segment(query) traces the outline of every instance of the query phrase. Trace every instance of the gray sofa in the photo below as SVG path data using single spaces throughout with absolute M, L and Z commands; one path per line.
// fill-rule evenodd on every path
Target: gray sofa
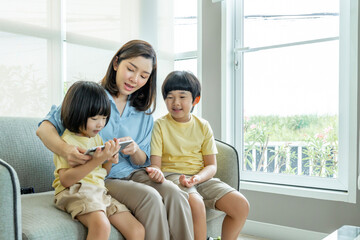
M 40 119 L 36 118 L 24 118 L 0 117 L 0 214 L 0 239 L 75 239 L 85 239 L 87 234 L 86 228 L 80 223 L 72 220 L 70 215 L 55 208 L 53 204 L 53 191 L 52 186 L 54 166 L 53 165 L 53 155 L 42 143 L 36 135 L 37 125 Z M 220 141 L 216 141 L 219 153 L 217 157 L 218 165 L 218 173 L 215 175 L 238 190 L 239 177 L 238 156 L 236 150 L 230 146 Z M 208 236 L 220 236 L 221 229 L 221 225 L 224 214 L 218 211 L 207 209 Z M 124 239 L 120 233 L 112 226 L 110 239 Z M 21 195 L 21 188 L 24 190 L 34 189 L 35 193 Z

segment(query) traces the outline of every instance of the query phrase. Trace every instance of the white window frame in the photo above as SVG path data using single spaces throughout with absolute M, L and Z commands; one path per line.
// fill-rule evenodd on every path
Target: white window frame
M 340 14 L 340 63 L 339 74 L 340 80 L 339 125 L 341 130 L 339 132 L 339 159 L 347 159 L 346 164 L 339 166 L 339 179 L 319 179 L 325 183 L 322 187 L 313 188 L 309 187 L 314 179 L 310 177 L 302 177 L 306 187 L 297 187 L 291 184 L 279 184 L 283 180 L 295 180 L 301 176 L 278 176 L 277 183 L 274 183 L 274 179 L 267 174 L 256 172 L 249 172 L 241 171 L 240 189 L 265 192 L 320 199 L 340 201 L 356 203 L 356 178 L 359 147 L 358 138 L 358 74 L 357 70 L 358 66 L 358 0 L 341 0 L 340 12 L 345 14 Z M 222 110 L 222 139 L 236 146 L 241 156 L 242 152 L 243 133 L 242 130 L 243 123 L 241 111 L 235 111 L 236 107 L 243 105 L 241 94 L 234 89 L 240 87 L 236 84 L 242 85 L 242 61 L 241 54 L 251 49 L 243 48 L 242 40 L 235 41 L 235 23 L 242 20 L 242 16 L 234 14 L 236 8 L 242 9 L 243 0 L 228 0 L 222 2 Z M 332 184 L 336 189 L 329 189 L 327 184 Z

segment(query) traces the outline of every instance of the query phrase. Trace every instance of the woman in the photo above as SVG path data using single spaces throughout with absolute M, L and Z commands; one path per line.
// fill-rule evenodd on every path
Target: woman
M 150 165 L 150 145 L 153 120 L 150 108 L 153 104 L 155 109 L 157 63 L 155 51 L 149 43 L 139 40 L 133 40 L 121 47 L 110 62 L 107 72 L 101 83 L 106 91 L 111 103 L 111 113 L 108 125 L 99 133 L 105 142 L 116 137 L 123 141 L 132 139 L 133 143 L 129 145 L 119 154 L 119 163 L 112 166 L 106 184 L 110 195 L 128 207 L 145 228 L 145 239 L 193 239 L 193 227 L 190 207 L 187 200 L 187 194 L 178 190 L 176 185 L 169 182 L 156 189 L 142 183 L 136 173 L 143 172 L 142 168 Z M 69 145 L 60 138 L 64 130 L 60 118 L 61 105 L 52 109 L 41 123 L 36 133 L 48 149 L 66 159 L 72 167 L 92 160 L 90 156 L 84 155 L 85 149 Z

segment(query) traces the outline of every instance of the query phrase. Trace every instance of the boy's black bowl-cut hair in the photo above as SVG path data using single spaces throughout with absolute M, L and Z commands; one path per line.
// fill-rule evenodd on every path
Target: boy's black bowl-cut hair
M 199 81 L 196 76 L 192 73 L 187 71 L 174 71 L 170 73 L 169 73 L 165 80 L 164 81 L 162 87 L 162 94 L 164 99 L 165 99 L 170 91 L 182 90 L 191 92 L 193 100 L 194 102 L 195 98 L 200 96 L 201 90 L 201 85 Z

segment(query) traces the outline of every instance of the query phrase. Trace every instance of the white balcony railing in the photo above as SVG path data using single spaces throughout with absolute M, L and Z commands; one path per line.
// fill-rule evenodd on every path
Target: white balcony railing
M 336 169 L 336 162 L 337 156 L 335 155 L 329 160 L 310 159 L 306 154 L 306 150 L 307 146 L 305 142 L 299 142 L 269 142 L 267 145 L 265 150 L 261 149 L 261 144 L 254 144 L 252 149 L 249 149 L 249 145 L 245 145 L 245 153 L 247 153 L 244 158 L 242 169 L 249 171 L 257 171 L 273 173 L 286 173 L 296 175 L 308 175 L 310 176 L 319 175 L 319 172 L 315 172 L 314 169 L 319 169 L 320 164 L 323 166 L 332 164 L 334 169 Z M 330 174 L 320 170 L 320 175 L 323 177 L 329 177 L 336 178 L 336 171 Z

